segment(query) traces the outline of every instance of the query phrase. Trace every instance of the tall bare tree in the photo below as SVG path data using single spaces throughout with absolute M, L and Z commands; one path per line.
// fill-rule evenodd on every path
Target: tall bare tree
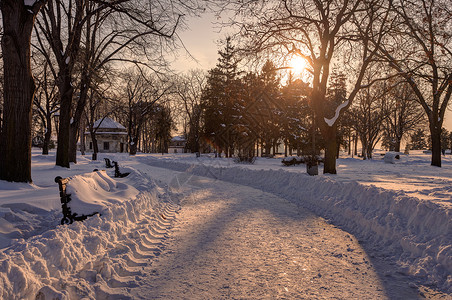
M 42 154 L 46 156 L 49 152 L 49 147 L 51 139 L 52 133 L 52 117 L 59 111 L 58 102 L 57 88 L 55 78 L 52 74 L 49 64 L 45 61 L 41 64 L 36 64 L 39 66 L 40 74 L 34 79 L 38 82 L 37 88 L 37 92 L 34 98 L 34 105 L 36 109 L 38 115 L 45 129 L 44 133 L 44 137 L 42 149 Z
M 378 82 L 378 83 L 361 90 L 358 94 L 352 107 L 349 113 L 349 116 L 352 121 L 351 125 L 358 134 L 361 142 L 363 159 L 372 159 L 372 153 L 375 147 L 382 137 L 384 122 L 388 118 L 387 111 L 387 95 L 384 82 Z
M 413 90 L 419 102 L 422 106 L 428 119 L 432 145 L 432 154 L 431 165 L 441 167 L 441 130 L 446 110 L 449 104 L 452 92 L 452 21 L 450 9 L 450 1 L 444 0 L 421 0 L 413 1 L 393 0 L 391 6 L 394 17 L 391 23 L 392 27 L 387 30 L 392 33 L 386 36 L 384 43 L 380 43 L 380 57 L 386 61 L 399 75 L 403 77 Z
M 59 91 L 60 103 L 60 107 L 59 130 L 57 142 L 56 165 L 69 168 L 69 149 L 72 101 L 74 92 L 73 77 L 74 66 L 77 59 L 80 48 L 82 30 L 85 22 L 85 8 L 89 0 L 50 0 L 44 8 L 40 17 L 37 21 L 37 38 L 42 50 L 47 48 L 44 44 L 44 38 L 50 47 L 58 67 L 58 77 L 57 82 Z M 52 64 L 51 54 L 43 51 L 47 57 L 48 62 Z
M 176 105 L 184 118 L 184 132 L 187 138 L 187 147 L 193 152 L 200 152 L 201 123 L 201 109 L 200 104 L 202 91 L 206 83 L 206 74 L 200 70 L 191 70 L 186 74 L 177 78 L 176 80 L 174 97 L 176 101 Z
M 181 26 L 183 22 L 183 15 L 187 13 L 196 13 L 201 10 L 197 0 L 184 1 L 174 0 L 145 1 L 133 0 L 113 1 L 91 0 L 53 0 L 42 14 L 42 21 L 38 22 L 39 32 L 43 32 L 47 41 L 51 46 L 59 68 L 59 86 L 61 98 L 60 130 L 56 164 L 69 168 L 69 162 L 76 162 L 76 144 L 80 123 L 87 100 L 87 95 L 93 73 L 108 63 L 119 61 L 148 66 L 152 69 L 161 64 L 166 45 L 171 49 L 177 46 L 173 43 L 177 36 L 176 32 Z M 76 98 L 74 93 L 75 89 L 74 67 L 77 60 L 81 60 L 79 83 L 79 92 Z
M 2 51 L 3 59 L 4 88 L 3 93 L 4 99 L 2 128 L 0 138 L 0 179 L 21 182 L 31 182 L 31 141 L 32 107 L 35 85 L 31 71 L 30 48 L 31 36 L 36 15 L 47 1 L 43 0 L 39 1 L 27 0 L 23 1 L 11 0 L 0 0 L 0 7 L 3 23 Z
M 424 126 L 427 122 L 425 114 L 422 108 L 417 101 L 417 98 L 409 84 L 404 79 L 396 78 L 396 81 L 392 80 L 387 83 L 388 90 L 386 110 L 385 115 L 387 115 L 385 129 L 387 138 L 389 138 L 390 145 L 390 149 L 399 152 L 401 147 L 401 142 L 404 138 L 406 136 L 421 126 Z
M 134 70 L 124 73 L 125 85 L 124 89 L 125 93 L 124 97 L 127 104 L 128 116 L 127 114 L 128 122 L 129 150 L 130 155 L 136 155 L 138 148 L 138 144 L 142 132 L 143 126 L 146 121 L 154 111 L 154 105 L 158 102 L 163 101 L 167 95 L 171 92 L 172 84 L 165 80 L 160 80 L 158 77 L 149 75 L 140 71 Z

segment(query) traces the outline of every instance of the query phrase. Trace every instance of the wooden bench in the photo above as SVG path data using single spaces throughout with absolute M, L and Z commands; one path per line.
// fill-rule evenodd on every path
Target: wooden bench
M 118 162 L 114 161 L 113 162 L 115 170 L 114 175 L 115 178 L 122 178 L 127 176 L 131 173 L 129 172 L 121 173 L 119 170 Z
M 88 216 L 89 217 L 98 214 L 98 212 L 94 212 L 93 214 L 85 215 L 80 215 L 80 216 L 76 213 L 72 213 L 71 209 L 68 205 L 68 204 L 71 200 L 71 194 L 66 193 L 67 184 L 70 180 L 67 178 L 63 178 L 59 176 L 55 177 L 55 182 L 58 183 L 59 187 L 60 195 L 60 200 L 62 205 L 62 209 L 63 217 L 61 221 L 61 225 L 67 224 L 71 224 L 75 221 L 81 221 L 86 220 Z

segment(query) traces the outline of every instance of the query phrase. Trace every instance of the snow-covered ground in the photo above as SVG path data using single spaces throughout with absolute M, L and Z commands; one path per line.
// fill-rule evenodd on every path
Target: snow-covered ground
M 416 151 L 395 164 L 385 164 L 380 156 L 371 161 L 348 158 L 338 160 L 338 175 L 311 177 L 305 174 L 305 166 L 283 167 L 280 159 L 258 159 L 254 165 L 239 165 L 228 159 L 216 159 L 207 155 L 197 159 L 193 154 L 153 155 L 101 154 L 97 163 L 80 156 L 77 164 L 68 169 L 54 166 L 54 155 L 44 156 L 34 149 L 32 165 L 33 184 L 0 182 L 0 296 L 5 299 L 113 299 L 169 297 L 169 290 L 177 291 L 171 298 L 192 298 L 189 293 L 198 293 L 203 298 L 242 297 L 252 290 L 257 297 L 354 298 L 369 295 L 373 298 L 404 298 L 412 296 L 416 286 L 426 285 L 450 294 L 452 290 L 452 232 L 451 227 L 452 179 L 452 158 L 445 156 L 442 168 L 430 167 L 428 155 Z M 70 225 L 59 225 L 62 215 L 55 176 L 70 177 L 68 192 L 72 194 L 71 208 L 75 212 L 87 214 L 97 211 L 101 214 Z M 238 270 L 224 261 L 214 269 L 192 252 L 206 253 L 205 257 L 228 257 L 248 249 L 237 246 L 244 241 L 257 250 L 235 264 L 255 268 Z M 128 177 L 113 179 L 113 169 L 93 173 L 93 169 L 104 169 L 103 156 L 119 161 L 122 172 L 132 172 Z M 400 276 L 409 278 L 408 289 L 396 288 Z M 350 233 L 345 232 L 326 223 L 311 213 L 307 208 Z M 191 280 L 185 276 L 191 267 L 211 273 L 191 274 Z M 303 251 L 302 247 L 309 239 L 316 251 Z M 215 276 L 232 281 L 218 287 Z M 271 263 L 287 268 L 287 272 L 278 273 Z M 367 257 L 366 251 L 378 253 L 380 258 Z M 343 269 L 339 272 L 321 271 L 328 268 Z M 189 265 L 179 266 L 185 260 L 193 260 Z M 240 271 L 253 272 L 247 278 Z M 220 223 L 216 218 L 219 214 L 225 216 Z M 196 243 L 192 234 L 202 239 Z M 326 264 L 317 262 L 324 256 Z M 300 288 L 311 284 L 311 290 Z M 292 259 L 298 255 L 307 259 Z M 257 248 L 268 250 L 262 254 Z M 248 234 L 255 229 L 256 235 Z

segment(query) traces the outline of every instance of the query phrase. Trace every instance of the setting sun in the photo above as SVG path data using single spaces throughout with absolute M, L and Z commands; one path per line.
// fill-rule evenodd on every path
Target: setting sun
M 305 69 L 307 64 L 306 60 L 301 57 L 297 56 L 295 56 L 291 59 L 290 64 L 291 68 L 293 69 L 294 73 L 298 74 L 302 73 Z

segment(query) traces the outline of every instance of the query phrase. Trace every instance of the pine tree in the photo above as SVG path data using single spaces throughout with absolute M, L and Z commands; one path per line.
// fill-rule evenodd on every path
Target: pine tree
M 234 148 L 234 140 L 236 139 L 235 124 L 235 120 L 240 116 L 240 106 L 238 102 L 241 86 L 239 78 L 238 65 L 239 61 L 235 57 L 234 48 L 232 45 L 231 38 L 227 38 L 225 49 L 218 52 L 220 56 L 216 67 L 209 71 L 206 88 L 203 92 L 202 98 L 204 114 L 204 134 L 206 138 L 213 142 L 218 152 L 225 152 L 227 157 L 233 156 Z
M 411 149 L 416 150 L 420 150 L 425 149 L 427 148 L 427 144 L 425 134 L 423 129 L 417 129 L 411 136 Z

